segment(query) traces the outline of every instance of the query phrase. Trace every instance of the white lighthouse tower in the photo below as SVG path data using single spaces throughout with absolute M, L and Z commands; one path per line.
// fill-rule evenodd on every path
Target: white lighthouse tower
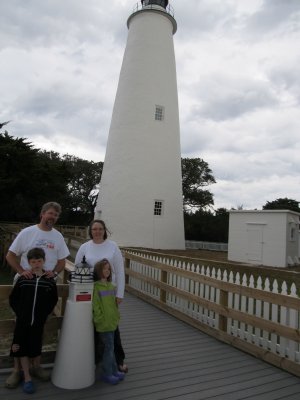
M 142 0 L 128 19 L 127 24 L 129 32 L 114 105 L 95 217 L 104 220 L 112 234 L 111 238 L 122 246 L 133 246 L 160 249 L 185 249 L 184 234 L 182 190 L 180 139 L 177 87 L 173 35 L 176 31 L 177 25 L 167 0 Z

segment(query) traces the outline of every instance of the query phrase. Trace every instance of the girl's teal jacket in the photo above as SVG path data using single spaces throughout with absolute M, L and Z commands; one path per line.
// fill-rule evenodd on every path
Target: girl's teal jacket
M 93 319 L 96 331 L 99 332 L 106 332 L 115 331 L 118 325 L 120 317 L 118 307 L 116 303 L 115 290 L 115 286 L 110 282 L 104 282 L 98 281 L 94 283 L 93 302 Z

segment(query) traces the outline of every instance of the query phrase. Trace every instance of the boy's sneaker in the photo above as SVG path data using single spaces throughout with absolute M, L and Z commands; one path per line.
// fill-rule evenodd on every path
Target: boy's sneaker
M 28 393 L 26 394 L 31 394 L 35 392 L 35 388 L 32 381 L 28 381 L 23 383 L 23 392 Z
M 20 372 L 21 371 L 12 371 L 12 372 L 6 380 L 5 383 L 5 387 L 8 388 L 16 388 L 19 384 L 21 382 L 22 376 Z
M 50 379 L 50 372 L 47 371 L 40 366 L 36 367 L 34 367 L 30 368 L 30 373 L 32 376 L 37 378 L 42 381 L 49 381 Z
M 123 372 L 118 371 L 114 373 L 113 372 L 113 376 L 117 377 L 119 380 L 120 381 L 124 380 L 125 376 L 125 373 Z
M 117 384 L 119 382 L 119 378 L 115 377 L 117 376 L 111 375 L 102 375 L 101 379 L 105 382 L 113 385 Z

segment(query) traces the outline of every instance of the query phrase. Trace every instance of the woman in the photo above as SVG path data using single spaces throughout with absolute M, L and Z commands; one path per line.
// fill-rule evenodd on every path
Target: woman
M 125 282 L 125 278 L 123 258 L 120 250 L 116 243 L 108 239 L 106 224 L 101 220 L 94 220 L 89 224 L 88 232 L 91 240 L 81 245 L 75 257 L 75 264 L 82 262 L 84 256 L 87 263 L 93 268 L 97 262 L 104 258 L 108 260 L 112 269 L 112 282 L 117 286 L 116 297 L 117 304 L 121 303 L 124 296 Z M 117 328 L 115 335 L 115 356 L 120 372 L 127 372 L 128 368 L 124 362 L 125 355 L 121 343 L 119 329 Z M 96 353 L 96 361 L 98 355 Z

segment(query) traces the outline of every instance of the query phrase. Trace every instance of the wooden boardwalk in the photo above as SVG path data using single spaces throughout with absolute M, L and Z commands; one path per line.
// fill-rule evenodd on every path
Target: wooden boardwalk
M 80 390 L 65 390 L 55 387 L 51 382 L 45 383 L 36 382 L 37 392 L 31 396 L 35 400 L 98 400 L 102 399 L 109 400 L 194 400 L 209 399 L 240 400 L 244 399 L 261 400 L 300 400 L 300 378 L 294 376 L 216 340 L 131 295 L 126 294 L 126 298 L 121 307 L 122 319 L 120 327 L 123 342 L 126 352 L 129 369 L 126 380 L 115 386 L 110 386 L 101 382 L 97 379 L 95 384 L 88 388 Z M 0 400 L 19 400 L 28 399 L 30 395 L 23 394 L 21 387 L 9 390 L 3 387 L 8 373 L 0 372 Z

